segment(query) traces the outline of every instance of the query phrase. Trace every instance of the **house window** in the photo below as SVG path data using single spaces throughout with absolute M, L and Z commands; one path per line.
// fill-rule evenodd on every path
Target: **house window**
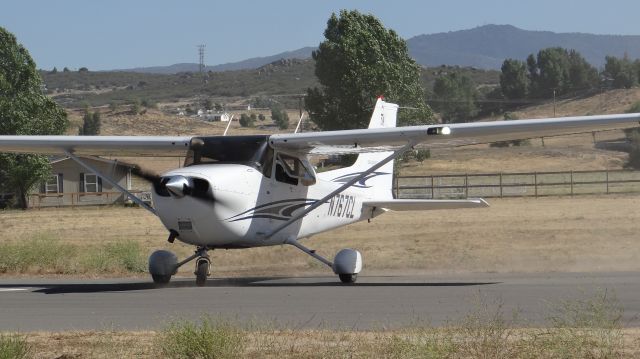
M 61 193 L 62 191 L 61 180 L 62 182 L 62 176 L 61 174 L 57 174 L 55 175 L 51 175 L 45 182 L 43 187 L 44 191 L 41 191 L 47 194 L 54 193 Z
M 84 177 L 84 191 L 82 192 L 98 192 L 98 177 L 94 174 L 85 174 Z

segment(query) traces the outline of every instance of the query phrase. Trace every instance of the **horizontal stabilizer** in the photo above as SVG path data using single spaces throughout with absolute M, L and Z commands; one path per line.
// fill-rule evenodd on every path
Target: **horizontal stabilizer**
M 418 199 L 400 199 L 376 201 L 367 201 L 363 202 L 363 206 L 398 211 L 440 210 L 445 209 L 477 208 L 487 207 L 490 205 L 483 199 L 479 198 L 475 199 L 457 200 L 434 200 L 428 199 L 424 200 Z

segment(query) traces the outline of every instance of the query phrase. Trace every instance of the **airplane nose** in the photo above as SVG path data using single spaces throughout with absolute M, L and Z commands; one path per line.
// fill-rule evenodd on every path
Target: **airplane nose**
M 183 176 L 177 175 L 179 176 L 174 176 L 170 177 L 168 181 L 166 182 L 165 186 L 171 195 L 177 198 L 181 198 L 185 196 L 185 194 L 192 192 L 193 184 L 190 179 Z

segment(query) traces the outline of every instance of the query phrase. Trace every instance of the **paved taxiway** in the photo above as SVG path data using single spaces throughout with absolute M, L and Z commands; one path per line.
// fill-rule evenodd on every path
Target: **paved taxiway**
M 147 280 L 116 279 L 102 280 L 44 280 L 23 278 L 0 280 L 0 330 L 20 330 L 25 331 L 83 329 L 151 329 L 158 328 L 173 318 L 195 319 L 205 313 L 243 322 L 249 321 L 299 328 L 344 328 L 361 329 L 395 327 L 421 322 L 437 325 L 459 318 L 477 308 L 480 296 L 488 304 L 502 303 L 507 317 L 516 309 L 520 318 L 535 324 L 543 323 L 552 303 L 568 299 L 587 298 L 606 290 L 608 296 L 615 295 L 624 312 L 623 324 L 627 326 L 640 326 L 640 273 L 598 273 L 592 274 L 551 273 L 547 274 L 490 274 L 437 277 L 433 276 L 410 276 L 360 277 L 356 285 L 348 286 L 340 285 L 335 277 L 211 279 L 204 288 L 195 287 L 192 278 L 176 279 L 166 288 L 156 288 Z

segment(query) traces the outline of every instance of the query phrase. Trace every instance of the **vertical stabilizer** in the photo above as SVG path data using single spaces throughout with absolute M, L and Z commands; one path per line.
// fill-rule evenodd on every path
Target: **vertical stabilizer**
M 373 173 L 367 176 L 365 180 L 358 183 L 363 187 L 370 188 L 375 192 L 373 196 L 379 199 L 388 199 L 392 198 L 393 179 L 393 171 L 394 161 L 390 161 Z M 389 103 L 385 102 L 382 98 L 378 98 L 368 128 L 389 128 L 396 127 L 396 121 L 398 106 L 397 104 Z M 367 153 L 359 154 L 356 161 L 349 169 L 351 173 L 361 172 L 367 170 L 393 153 L 391 152 L 375 152 L 373 153 Z

